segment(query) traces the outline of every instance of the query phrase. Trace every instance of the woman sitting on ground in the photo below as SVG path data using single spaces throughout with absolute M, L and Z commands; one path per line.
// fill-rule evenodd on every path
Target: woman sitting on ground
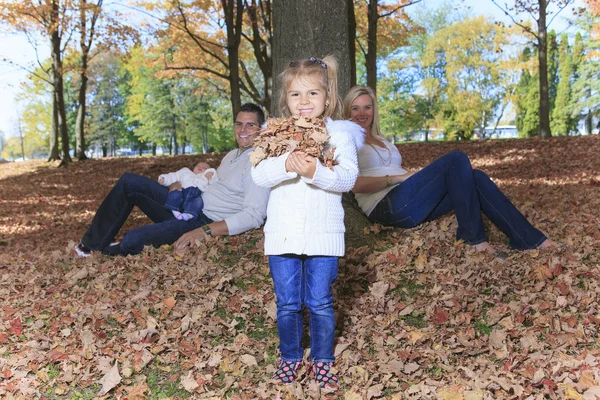
M 359 206 L 371 221 L 387 226 L 411 228 L 424 222 L 434 220 L 454 210 L 458 223 L 456 238 L 471 245 L 478 251 L 486 251 L 505 259 L 506 254 L 494 250 L 486 237 L 481 213 L 485 214 L 510 240 L 510 246 L 519 250 L 539 248 L 543 249 L 556 247 L 555 243 L 534 227 L 527 220 L 484 172 L 472 168 L 468 155 L 457 151 L 446 154 L 414 174 L 401 168 L 402 158 L 397 148 L 382 137 L 380 131 L 378 109 L 373 89 L 363 86 L 354 86 L 346 95 L 344 103 L 345 118 L 350 119 L 365 129 L 365 144 L 358 154 L 359 176 L 353 189 Z

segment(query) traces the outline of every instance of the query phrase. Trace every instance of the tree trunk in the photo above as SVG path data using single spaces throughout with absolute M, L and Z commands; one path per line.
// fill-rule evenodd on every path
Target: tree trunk
M 378 0 L 370 0 L 368 6 L 368 19 L 367 42 L 367 52 L 365 55 L 365 59 L 367 79 L 367 85 L 376 91 L 377 85 L 377 27 L 379 15 L 378 14 Z
M 540 130 L 539 135 L 541 139 L 546 139 L 551 137 L 549 116 L 550 108 L 549 102 L 548 79 L 547 48 L 546 6 L 548 2 L 545 0 L 539 0 L 538 38 L 539 74 L 540 100 L 539 106 Z
M 347 0 L 348 16 L 348 32 L 349 38 L 348 42 L 349 46 L 350 70 L 349 75 L 350 73 L 350 87 L 357 85 L 356 68 L 356 22 L 354 6 L 354 0 Z
M 350 87 L 350 66 L 352 62 L 350 58 L 348 41 L 350 36 L 348 30 L 349 26 L 348 21 L 348 0 L 306 0 L 302 1 L 288 0 L 273 1 L 273 76 L 278 76 L 289 63 L 290 61 L 313 56 L 320 58 L 330 54 L 334 55 L 338 58 L 339 66 L 338 85 L 339 93 L 342 98 Z M 273 84 L 275 98 L 277 98 L 280 88 L 280 83 L 277 79 Z M 270 112 L 274 115 L 278 114 L 276 102 L 274 100 Z
M 81 83 L 78 96 L 78 104 L 75 127 L 76 143 L 76 158 L 81 161 L 87 159 L 85 152 L 86 149 L 84 128 L 86 108 L 86 96 L 88 79 L 87 72 L 87 56 L 81 56 L 82 70 L 80 75 Z
M 351 2 L 344 0 L 305 0 L 301 2 L 294 0 L 278 0 L 273 3 L 273 68 L 274 76 L 278 76 L 291 60 L 296 60 L 313 56 L 320 58 L 330 54 L 335 55 L 339 60 L 338 81 L 339 95 L 343 98 L 351 84 L 351 64 L 349 40 L 351 36 L 348 30 L 350 25 L 348 19 L 349 13 L 347 8 Z M 374 244 L 375 235 L 364 235 L 364 229 L 371 224 L 359 208 L 352 193 L 346 193 L 343 197 L 343 203 L 345 211 L 346 241 L 348 248 Z M 273 93 L 276 99 L 280 90 L 280 82 L 276 80 Z M 274 115 L 278 114 L 274 101 L 270 112 Z
M 259 94 L 250 80 L 249 83 L 252 87 L 253 98 L 267 110 L 271 110 L 272 94 L 272 73 L 273 69 L 272 60 L 272 4 L 271 0 L 253 0 L 245 6 L 249 17 L 252 30 L 252 37 L 244 36 L 252 43 L 255 58 L 263 76 L 264 92 L 263 90 L 262 101 L 258 101 Z M 261 30 L 259 22 L 259 15 L 262 22 L 262 27 L 265 37 L 261 37 Z
M 227 36 L 227 46 L 229 69 L 230 95 L 233 117 L 234 119 L 241 108 L 241 93 L 239 67 L 239 48 L 241 37 L 243 14 L 244 9 L 242 0 L 220 0 L 224 11 Z
M 63 83 L 63 71 L 61 51 L 61 39 L 59 31 L 60 22 L 59 19 L 59 5 L 57 1 L 52 1 L 51 20 L 53 22 L 50 26 L 51 57 L 52 61 L 52 80 L 54 93 L 53 96 L 56 102 L 57 110 L 57 125 L 58 133 L 61 139 L 62 149 L 62 158 L 60 166 L 66 166 L 72 161 L 69 152 L 69 142 L 66 119 Z
M 48 161 L 55 161 L 60 159 L 59 150 L 59 145 L 58 122 L 58 109 L 56 99 L 53 92 L 52 99 L 52 115 L 50 137 L 50 149 L 49 154 Z M 54 88 L 51 89 L 54 91 Z

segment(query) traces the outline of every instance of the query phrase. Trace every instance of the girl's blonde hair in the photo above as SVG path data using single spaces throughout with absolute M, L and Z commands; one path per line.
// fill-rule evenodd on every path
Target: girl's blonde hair
M 368 95 L 371 99 L 373 107 L 373 117 L 370 129 L 370 135 L 376 138 L 382 138 L 380 127 L 380 120 L 378 108 L 376 95 L 372 88 L 365 86 L 358 85 L 354 86 L 349 90 L 344 99 L 344 116 L 346 119 L 350 119 L 350 113 L 352 104 L 356 98 L 362 95 Z
M 292 82 L 296 79 L 316 78 L 319 83 L 326 94 L 326 106 L 323 115 L 334 120 L 342 119 L 342 101 L 338 94 L 337 77 L 338 63 L 334 56 L 329 55 L 321 60 L 314 57 L 297 61 L 292 61 L 279 76 L 281 84 L 278 103 L 278 107 L 279 111 L 282 116 L 290 116 L 291 113 L 287 106 L 287 92 Z

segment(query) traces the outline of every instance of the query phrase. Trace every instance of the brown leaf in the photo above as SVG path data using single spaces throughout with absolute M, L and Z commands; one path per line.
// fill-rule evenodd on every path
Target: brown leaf
M 436 306 L 434 310 L 433 317 L 433 322 L 439 325 L 443 324 L 448 320 L 449 316 L 448 312 Z
M 97 394 L 97 396 L 103 396 L 118 385 L 119 385 L 121 381 L 121 377 L 119 374 L 118 366 L 118 362 L 116 360 L 113 366 L 102 378 L 99 382 L 103 386 Z

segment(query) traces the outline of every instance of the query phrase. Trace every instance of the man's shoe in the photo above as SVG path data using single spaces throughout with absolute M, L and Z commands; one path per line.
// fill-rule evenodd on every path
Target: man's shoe
M 91 255 L 91 250 L 81 243 L 78 244 L 73 247 L 73 250 L 77 256 L 82 257 L 90 257 Z
M 80 241 L 80 243 L 74 246 L 73 250 L 76 255 L 80 257 L 89 257 L 91 256 L 91 252 L 92 250 L 90 249 L 82 243 Z M 119 240 L 114 242 L 111 242 L 109 246 L 116 246 L 120 244 Z

